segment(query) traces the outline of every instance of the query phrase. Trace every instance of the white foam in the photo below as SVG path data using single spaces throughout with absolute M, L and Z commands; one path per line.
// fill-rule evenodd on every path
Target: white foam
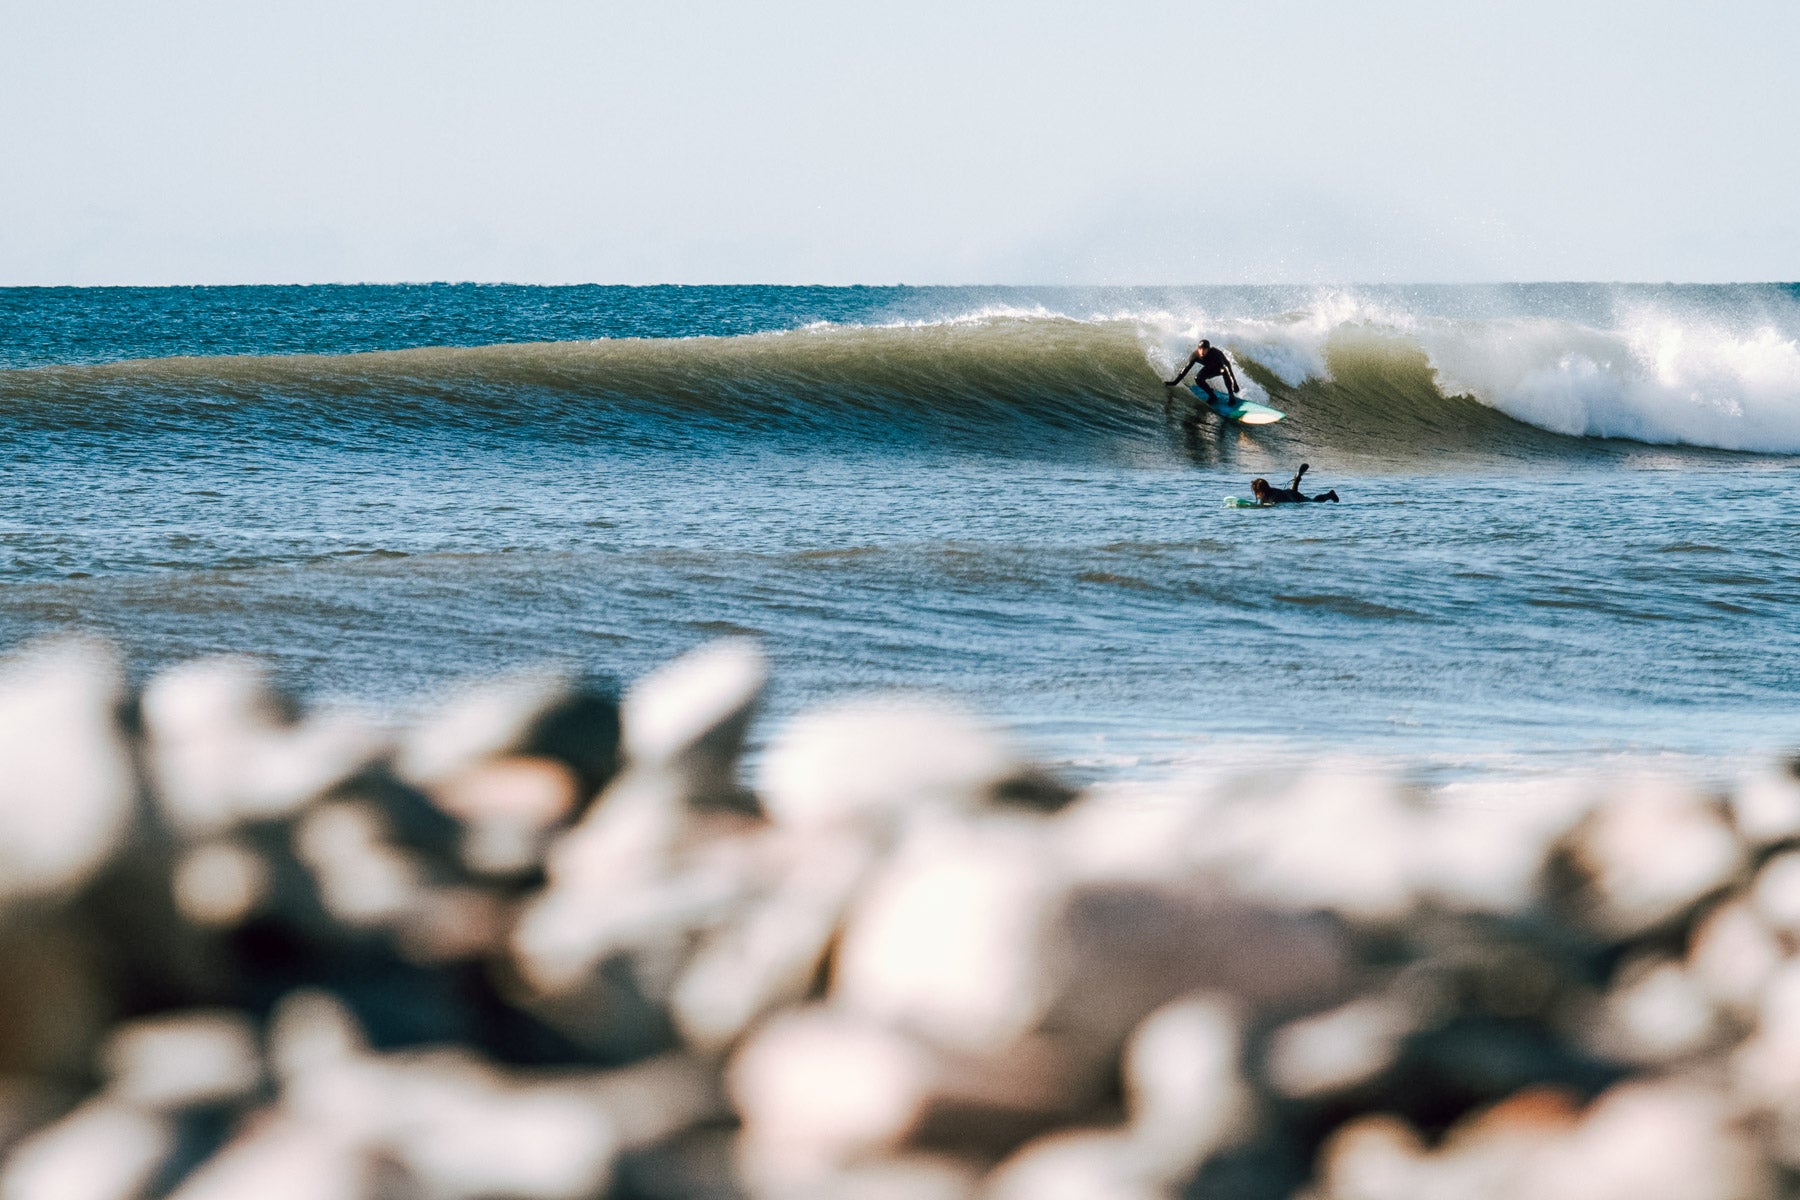
M 1354 333 L 1398 337 L 1422 349 L 1445 395 L 1465 394 L 1524 422 L 1561 434 L 1777 453 L 1800 453 L 1800 336 L 1773 323 L 1734 324 L 1699 313 L 1640 310 L 1623 312 L 1613 327 L 1601 328 L 1549 317 L 1510 317 L 1476 320 L 1421 316 L 1348 293 L 1323 293 L 1304 309 L 1274 318 L 1215 317 L 1180 329 L 1150 327 L 1146 354 L 1154 364 L 1178 364 L 1198 336 L 1210 336 L 1240 360 L 1251 359 L 1290 387 L 1331 379 L 1328 357 L 1333 341 Z
M 1310 381 L 1331 382 L 1330 351 L 1346 337 L 1394 338 L 1423 352 L 1444 395 L 1467 395 L 1514 418 L 1556 433 L 1776 453 L 1800 453 L 1800 324 L 1791 312 L 1709 309 L 1710 296 L 1671 296 L 1657 304 L 1619 302 L 1611 319 L 1588 316 L 1589 324 L 1524 310 L 1485 318 L 1453 318 L 1415 310 L 1405 299 L 1342 289 L 1321 289 L 1287 312 L 1253 316 L 1199 300 L 1108 307 L 1089 304 L 982 304 L 963 311 L 872 326 L 893 329 L 961 328 L 1051 322 L 1133 329 L 1149 366 L 1165 377 L 1176 371 L 1202 336 L 1223 347 L 1241 367 L 1251 361 L 1291 389 Z M 1264 390 L 1240 371 L 1247 396 L 1267 401 Z
M 1273 374 L 1287 387 L 1297 387 L 1310 380 L 1331 381 L 1326 349 L 1334 336 L 1349 329 L 1382 328 L 1404 330 L 1415 324 L 1410 316 L 1344 290 L 1318 292 L 1305 307 L 1270 317 L 1252 317 L 1201 311 L 1178 313 L 1166 311 L 1123 313 L 1113 318 L 1137 323 L 1148 360 L 1161 372 L 1174 373 L 1202 336 L 1222 346 L 1240 367 L 1246 359 Z M 1269 399 L 1264 389 L 1240 372 L 1240 381 L 1248 398 L 1265 402 Z
M 1626 318 L 1617 329 L 1598 330 L 1561 322 L 1539 321 L 1440 324 L 1419 334 L 1445 391 L 1466 393 L 1518 419 L 1559 433 L 1781 453 L 1800 453 L 1800 343 L 1771 324 L 1740 331 L 1711 322 L 1662 314 L 1643 314 Z

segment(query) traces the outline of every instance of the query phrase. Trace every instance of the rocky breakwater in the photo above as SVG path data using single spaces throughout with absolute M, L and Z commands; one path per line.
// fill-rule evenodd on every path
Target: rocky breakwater
M 997 736 L 956 711 L 902 698 L 815 710 L 773 734 L 750 789 L 737 768 L 766 667 L 749 644 L 715 644 L 638 681 L 618 702 L 550 675 L 494 681 L 400 733 L 286 702 L 252 663 L 227 659 L 179 666 L 131 693 L 108 647 L 65 641 L 24 650 L 0 674 L 0 1200 L 430 1200 L 706 1197 L 1135 1198 L 1758 1200 L 1800 1192 L 1800 779 L 1775 767 L 1718 796 L 1666 778 L 1539 785 L 1479 797 L 1431 795 L 1377 770 L 1321 765 L 1147 791 L 1074 790 L 1017 758 Z

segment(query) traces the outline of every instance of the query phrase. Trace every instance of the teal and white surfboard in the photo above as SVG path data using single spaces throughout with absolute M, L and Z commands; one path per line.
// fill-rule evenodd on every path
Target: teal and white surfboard
M 1216 400 L 1209 400 L 1205 392 L 1193 385 L 1186 385 L 1188 390 L 1209 409 L 1224 419 L 1247 425 L 1272 424 L 1283 419 L 1286 414 L 1268 406 L 1252 401 L 1222 397 Z

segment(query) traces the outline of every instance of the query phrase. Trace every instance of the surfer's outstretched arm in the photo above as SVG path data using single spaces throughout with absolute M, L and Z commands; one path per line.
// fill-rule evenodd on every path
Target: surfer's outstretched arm
M 1175 378 L 1165 381 L 1165 386 L 1175 386 L 1180 383 L 1199 360 L 1199 353 L 1191 354 L 1181 370 Z

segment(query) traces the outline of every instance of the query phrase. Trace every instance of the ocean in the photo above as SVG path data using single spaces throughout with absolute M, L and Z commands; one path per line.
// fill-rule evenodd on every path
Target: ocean
M 895 687 L 950 696 L 1011 730 L 1033 753 L 1079 779 L 1138 778 L 1200 766 L 1342 752 L 1391 758 L 1446 779 L 1678 759 L 1708 771 L 1800 743 L 1800 286 L 1551 285 L 1172 289 L 383 286 L 0 290 L 0 645 L 78 629 L 119 641 L 138 676 L 201 654 L 252 653 L 304 695 L 403 713 L 461 681 L 550 663 L 616 686 L 722 635 L 757 638 L 775 670 L 761 738 L 787 715 L 824 700 Z M 1225 428 L 1161 385 L 1202 335 L 1229 350 L 1250 395 L 1289 414 L 1279 426 Z M 1280 486 L 1305 461 L 1308 490 L 1336 489 L 1343 502 L 1264 510 L 1226 508 L 1260 474 Z

